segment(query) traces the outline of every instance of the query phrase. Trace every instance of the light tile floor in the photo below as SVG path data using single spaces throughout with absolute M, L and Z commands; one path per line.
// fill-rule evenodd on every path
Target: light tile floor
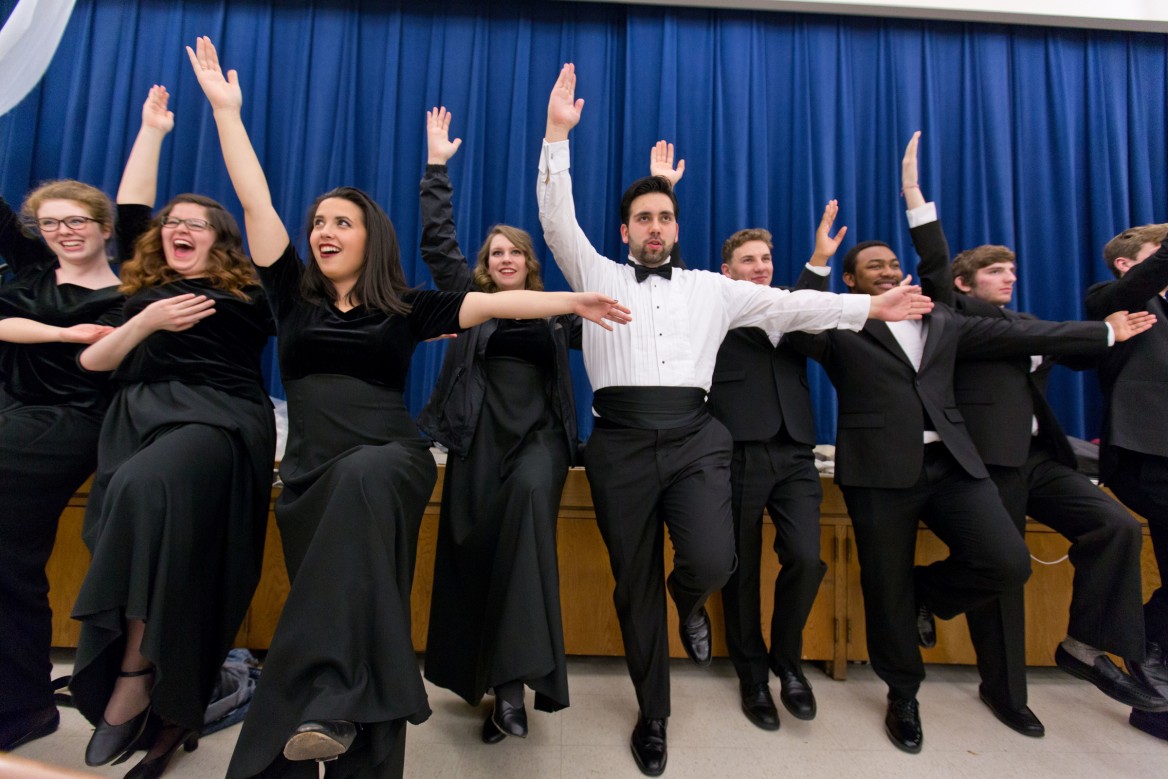
M 665 777 L 703 779 L 790 776 L 806 779 L 821 777 L 953 777 L 1036 778 L 1168 777 L 1168 745 L 1127 725 L 1128 709 L 1056 669 L 1032 669 L 1029 676 L 1031 706 L 1048 728 L 1045 739 L 1028 739 L 1007 729 L 977 700 L 977 672 L 970 667 L 932 666 L 919 696 L 925 735 L 924 752 L 914 756 L 896 751 L 883 732 L 885 688 L 868 666 L 850 666 L 847 682 L 836 682 L 809 665 L 806 671 L 817 695 L 819 714 L 814 722 L 797 721 L 780 708 L 782 728 L 770 733 L 752 726 L 740 713 L 736 679 L 728 661 L 717 659 L 710 669 L 698 669 L 686 661 L 672 661 L 673 714 L 668 729 L 669 759 Z M 434 716 L 427 723 L 408 729 L 406 777 L 598 777 L 614 779 L 641 777 L 631 757 L 627 741 L 636 716 L 635 699 L 621 658 L 575 658 L 570 661 L 572 707 L 552 715 L 529 710 L 530 736 L 487 746 L 478 739 L 485 708 L 472 708 L 445 690 L 427 685 Z M 129 765 L 86 769 L 82 757 L 91 728 L 76 711 L 62 708 L 62 727 L 56 734 L 24 746 L 15 754 L 108 777 L 122 777 Z M 237 726 L 203 739 L 195 752 L 176 755 L 166 776 L 176 779 L 222 778 L 239 731 Z M 71 654 L 56 656 L 58 673 L 69 673 Z

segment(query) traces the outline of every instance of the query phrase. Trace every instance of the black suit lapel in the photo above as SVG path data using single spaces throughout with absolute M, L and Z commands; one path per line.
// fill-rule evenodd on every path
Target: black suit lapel
M 915 371 L 909 358 L 885 322 L 878 320 L 869 320 L 862 329 L 893 354 L 903 361 Z

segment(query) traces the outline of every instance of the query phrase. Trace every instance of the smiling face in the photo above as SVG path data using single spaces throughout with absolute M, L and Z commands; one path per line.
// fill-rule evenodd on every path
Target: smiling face
M 40 231 L 45 243 L 61 263 L 76 266 L 84 266 L 99 262 L 106 263 L 106 244 L 111 234 L 111 229 L 95 221 L 86 221 L 82 226 L 71 228 L 63 222 L 71 217 L 86 217 L 90 219 L 96 218 L 83 203 L 74 200 L 50 199 L 40 204 L 36 211 L 36 220 L 49 219 L 59 220 L 56 231 Z
M 216 231 L 210 224 L 207 209 L 195 203 L 179 202 L 174 205 L 164 220 L 161 230 L 162 248 L 167 265 L 184 278 L 193 278 L 205 275 L 208 268 L 210 252 L 216 241 Z M 185 220 L 201 220 L 206 226 L 199 230 L 191 226 Z M 175 224 L 166 224 L 166 220 L 184 220 Z
M 900 283 L 904 277 L 898 258 L 890 248 L 883 246 L 873 246 L 862 250 L 856 255 L 855 270 L 851 273 L 845 272 L 842 276 L 844 282 L 852 292 L 874 295 L 882 294 Z
M 723 263 L 722 268 L 723 275 L 736 280 L 744 280 L 764 286 L 769 286 L 773 277 L 773 265 L 771 249 L 763 240 L 749 240 L 734 249 L 729 263 Z
M 335 286 L 339 298 L 346 296 L 358 279 L 365 264 L 365 252 L 367 233 L 361 209 L 358 205 L 344 198 L 330 197 L 320 202 L 313 217 L 309 241 L 312 253 L 322 273 Z
M 634 199 L 630 205 L 628 223 L 621 225 L 622 240 L 629 245 L 629 251 L 636 262 L 647 267 L 656 267 L 668 260 L 678 237 L 678 227 L 672 200 L 665 194 L 658 192 L 650 192 Z
M 974 274 L 972 286 L 960 277 L 954 277 L 954 284 L 960 290 L 973 297 L 998 306 L 1005 306 L 1012 300 L 1014 286 L 1017 280 L 1015 262 L 997 262 L 978 269 Z
M 527 258 L 523 251 L 502 234 L 495 234 L 491 239 L 488 254 L 488 274 L 499 290 L 517 290 L 525 288 L 527 276 Z

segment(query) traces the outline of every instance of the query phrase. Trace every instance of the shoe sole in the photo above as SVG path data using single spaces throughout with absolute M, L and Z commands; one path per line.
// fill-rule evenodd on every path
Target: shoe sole
M 295 734 L 286 742 L 283 752 L 284 757 L 291 761 L 304 761 L 308 760 L 329 761 L 335 759 L 347 751 L 347 746 L 322 733 L 309 731 Z

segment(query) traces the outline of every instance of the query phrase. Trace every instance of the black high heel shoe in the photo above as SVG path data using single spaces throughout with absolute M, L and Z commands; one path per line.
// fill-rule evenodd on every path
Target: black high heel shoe
M 178 725 L 170 724 L 162 724 L 154 743 L 177 734 L 163 752 L 152 758 L 148 754 L 132 769 L 125 775 L 124 779 L 157 779 L 164 773 L 172 757 L 181 744 L 188 754 L 198 748 L 199 733 L 195 731 L 183 731 Z M 153 743 L 149 749 L 153 749 Z
M 151 710 L 149 703 L 142 712 L 123 723 L 116 725 L 109 724 L 103 716 L 96 726 L 93 734 L 86 748 L 85 761 L 88 766 L 98 766 L 103 765 L 121 756 L 115 763 L 123 762 L 136 747 L 144 732 Z M 136 677 L 154 674 L 156 668 L 152 667 L 138 671 L 120 671 L 118 677 Z

